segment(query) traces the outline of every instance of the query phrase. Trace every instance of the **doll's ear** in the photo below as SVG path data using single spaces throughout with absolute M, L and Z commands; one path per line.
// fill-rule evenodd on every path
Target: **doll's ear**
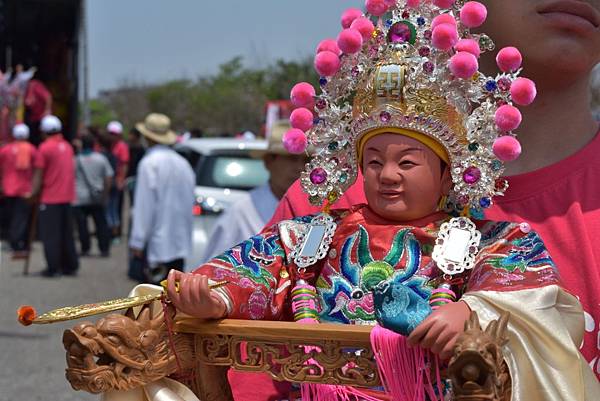
M 449 194 L 453 184 L 449 166 L 448 165 L 444 163 L 443 166 L 441 178 L 441 185 L 442 193 L 443 195 L 447 195 Z

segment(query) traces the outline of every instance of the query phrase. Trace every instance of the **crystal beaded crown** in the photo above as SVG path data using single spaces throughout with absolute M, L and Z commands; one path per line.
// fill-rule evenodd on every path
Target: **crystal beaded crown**
M 301 176 L 301 183 L 312 204 L 334 203 L 355 181 L 358 173 L 357 146 L 361 137 L 372 130 L 387 127 L 403 128 L 427 135 L 442 144 L 449 155 L 453 187 L 450 198 L 455 209 L 481 209 L 491 206 L 493 195 L 503 195 L 508 183 L 500 178 L 504 170 L 503 162 L 515 159 L 521 151 L 512 131 L 520 124 L 521 115 L 512 103 L 529 104 L 535 96 L 535 86 L 529 79 L 519 78 L 521 56 L 516 48 L 502 48 L 496 59 L 502 72 L 491 78 L 478 71 L 478 54 L 494 50 L 494 42 L 484 33 L 471 33 L 469 29 L 482 24 L 487 12 L 482 4 L 475 2 L 450 1 L 368 0 L 366 5 L 369 12 L 361 16 L 353 9 L 347 11 L 342 18 L 343 30 L 337 42 L 328 39 L 320 44 L 314 66 L 322 76 L 320 80 L 321 93 L 306 101 L 306 83 L 300 84 L 292 90 L 292 100 L 306 115 L 308 107 L 315 118 L 308 127 L 292 114 L 292 126 L 306 131 L 307 143 L 314 148 L 312 159 Z

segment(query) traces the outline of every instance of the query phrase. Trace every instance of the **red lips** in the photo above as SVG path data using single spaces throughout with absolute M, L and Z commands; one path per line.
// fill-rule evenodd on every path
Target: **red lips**
M 560 0 L 541 4 L 537 10 L 539 14 L 546 14 L 559 13 L 568 14 L 582 18 L 586 20 L 596 28 L 600 27 L 600 12 L 586 2 L 573 0 Z
M 378 194 L 381 198 L 391 200 L 396 199 L 403 195 L 403 191 L 383 190 L 385 191 L 379 191 Z

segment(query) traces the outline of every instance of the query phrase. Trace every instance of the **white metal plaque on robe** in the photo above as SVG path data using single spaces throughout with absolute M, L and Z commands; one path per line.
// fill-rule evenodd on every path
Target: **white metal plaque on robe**
M 437 265 L 445 274 L 452 275 L 461 273 L 474 267 L 475 257 L 479 249 L 481 234 L 476 228 L 475 224 L 470 219 L 463 217 L 457 217 L 441 225 L 432 255 L 433 260 L 437 263 Z
M 299 239 L 298 244 L 292 252 L 292 258 L 295 264 L 300 268 L 305 268 L 324 258 L 327 254 L 331 242 L 337 226 L 332 217 L 327 214 L 319 214 L 312 219 L 304 235 Z

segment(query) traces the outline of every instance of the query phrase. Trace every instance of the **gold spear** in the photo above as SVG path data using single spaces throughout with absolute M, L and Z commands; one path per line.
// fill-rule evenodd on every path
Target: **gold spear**
M 19 322 L 26 326 L 32 324 L 46 324 L 72 320 L 120 310 L 127 309 L 132 307 L 144 305 L 163 298 L 166 294 L 167 281 L 165 280 L 160 283 L 163 288 L 161 293 L 117 299 L 96 303 L 87 304 L 76 306 L 69 306 L 56 309 L 37 316 L 34 308 L 30 306 L 21 306 L 17 312 Z M 209 284 L 209 289 L 215 289 L 228 284 L 228 280 Z M 179 283 L 177 282 L 177 290 L 179 290 Z

